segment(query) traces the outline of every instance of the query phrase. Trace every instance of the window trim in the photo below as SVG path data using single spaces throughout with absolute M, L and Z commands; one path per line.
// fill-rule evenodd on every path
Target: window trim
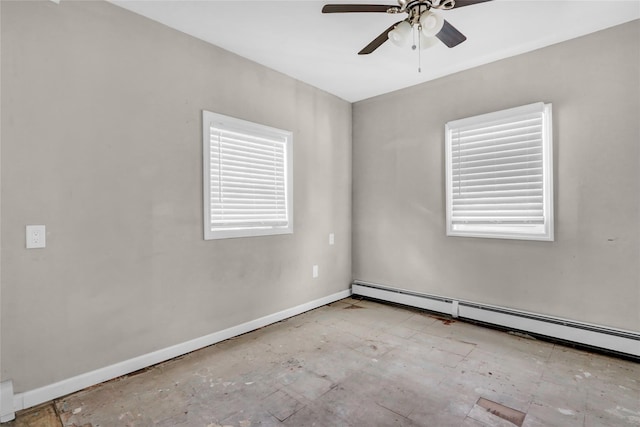
M 547 241 L 554 241 L 553 170 L 553 143 L 552 104 L 539 102 L 519 107 L 448 122 L 445 127 L 446 225 L 446 235 L 450 236 Z M 453 172 L 452 135 L 455 129 L 466 126 L 492 122 L 514 116 L 539 111 L 542 115 L 542 150 L 543 172 L 543 208 L 544 224 L 452 224 L 453 197 L 452 193 L 453 183 Z
M 210 240 L 245 237 L 253 237 L 293 233 L 293 133 L 288 131 L 208 111 L 202 110 L 203 160 L 203 201 L 204 215 L 203 220 L 204 240 Z M 285 138 L 285 198 L 287 217 L 287 225 L 279 226 L 254 227 L 231 229 L 212 229 L 210 220 L 211 216 L 211 166 L 210 162 L 211 136 L 210 130 L 212 122 L 222 128 L 230 129 L 267 136 Z

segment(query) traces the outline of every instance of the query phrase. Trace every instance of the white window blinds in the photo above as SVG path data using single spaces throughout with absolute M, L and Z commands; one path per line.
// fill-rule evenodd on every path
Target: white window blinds
M 551 121 L 551 106 L 538 103 L 526 106 L 456 121 L 448 123 L 446 128 L 447 146 L 447 218 L 449 235 L 552 240 L 552 185 Z
M 205 214 L 205 239 L 262 235 L 287 233 L 291 233 L 290 172 L 290 148 L 292 136 L 290 132 L 280 130 L 208 112 L 203 112 L 205 149 L 205 201 L 207 210 Z

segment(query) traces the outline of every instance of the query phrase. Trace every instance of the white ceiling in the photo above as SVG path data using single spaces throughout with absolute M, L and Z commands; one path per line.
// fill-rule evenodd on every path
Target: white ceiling
M 147 0 L 110 0 L 115 4 L 230 51 L 353 102 L 413 85 L 466 69 L 536 49 L 640 18 L 640 0 L 535 0 L 498 0 L 441 12 L 443 16 L 469 39 L 452 50 L 440 43 L 435 47 L 422 52 L 422 72 L 418 73 L 418 55 L 409 48 L 401 49 L 388 42 L 370 55 L 357 55 L 358 51 L 389 26 L 405 16 L 376 13 L 321 14 L 322 5 L 334 3 L 396 4 L 396 0 L 279 1 Z

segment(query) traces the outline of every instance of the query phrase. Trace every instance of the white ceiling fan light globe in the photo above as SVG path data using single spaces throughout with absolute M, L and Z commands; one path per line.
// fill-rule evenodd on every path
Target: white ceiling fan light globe
M 439 40 L 435 37 L 428 37 L 426 36 L 422 33 L 420 33 L 420 49 L 423 50 L 428 49 L 438 44 Z
M 440 32 L 444 24 L 444 19 L 440 15 L 430 11 L 428 11 L 423 13 L 419 20 L 421 28 L 422 33 L 427 37 L 433 37 Z
M 412 28 L 408 22 L 404 21 L 399 24 L 392 30 L 388 33 L 388 37 L 391 42 L 397 46 L 402 47 L 407 46 L 410 38 Z

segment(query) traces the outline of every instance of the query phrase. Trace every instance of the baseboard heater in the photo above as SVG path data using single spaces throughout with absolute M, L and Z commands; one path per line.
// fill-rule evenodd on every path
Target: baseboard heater
M 496 326 L 510 330 L 528 333 L 535 336 L 548 338 L 614 353 L 637 360 L 640 356 L 640 333 L 528 312 L 439 296 L 424 294 L 362 281 L 353 281 L 352 286 L 352 294 L 384 301 L 391 302 L 445 314 L 453 317 Z

